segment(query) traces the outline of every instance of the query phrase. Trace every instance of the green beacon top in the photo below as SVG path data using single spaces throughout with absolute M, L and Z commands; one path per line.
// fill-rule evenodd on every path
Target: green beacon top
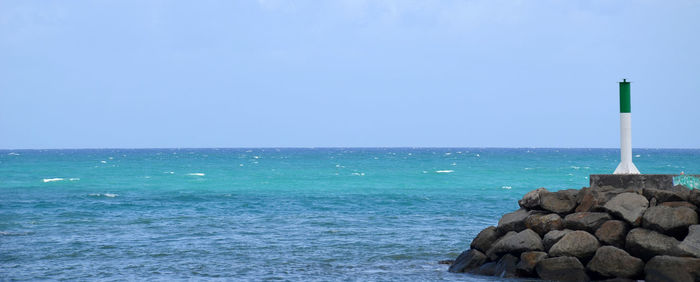
M 623 79 L 623 82 L 619 82 L 620 92 L 620 113 L 630 113 L 631 111 L 630 86 L 630 82 L 627 82 L 626 79 Z

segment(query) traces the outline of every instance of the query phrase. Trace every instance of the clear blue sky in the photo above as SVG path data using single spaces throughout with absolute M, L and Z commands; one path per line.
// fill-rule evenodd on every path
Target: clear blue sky
M 700 1 L 415 1 L 405 0 L 383 1 L 343 0 L 335 1 L 54 1 L 0 0 L 0 148 L 278 147 L 363 146 L 619 147 L 618 81 L 628 77 L 632 82 L 633 147 L 700 148 Z

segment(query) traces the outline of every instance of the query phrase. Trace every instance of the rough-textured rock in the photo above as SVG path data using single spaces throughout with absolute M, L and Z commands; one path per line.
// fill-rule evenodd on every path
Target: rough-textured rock
M 644 262 L 640 259 L 632 256 L 623 250 L 612 246 L 603 246 L 598 249 L 591 261 L 587 264 L 587 268 L 591 271 L 605 277 L 615 277 L 632 278 L 639 277 L 642 275 L 644 268 Z
M 537 264 L 536 269 L 537 274 L 544 280 L 567 281 L 588 281 L 590 280 L 585 271 L 584 267 L 578 259 L 574 257 L 557 257 L 553 258 L 548 258 L 544 259 Z
M 478 268 L 469 272 L 472 273 L 482 275 L 491 276 L 495 275 L 497 262 L 495 261 L 493 262 L 489 262 L 482 265 Z
M 611 245 L 620 248 L 624 248 L 625 244 L 625 240 L 627 235 L 628 229 L 628 225 L 624 221 L 618 220 L 609 220 L 602 224 L 595 232 L 595 234 L 599 241 L 603 244 Z
M 605 187 L 594 188 L 596 189 L 589 188 L 585 188 L 579 191 L 578 200 L 578 205 L 575 210 L 575 212 L 580 212 L 597 211 L 602 210 L 602 206 L 608 201 L 619 194 L 623 193 L 623 189 L 619 189 L 609 186 L 603 186 Z
M 547 233 L 545 235 L 543 238 L 543 247 L 544 245 L 546 251 L 549 251 L 551 247 L 567 234 L 573 231 L 574 230 L 565 229 L 563 230 L 554 230 Z
M 521 208 L 513 212 L 505 214 L 501 218 L 498 223 L 497 230 L 500 234 L 503 234 L 512 231 L 519 232 L 525 229 L 525 219 L 534 212 L 530 212 L 525 209 Z
M 571 192 L 565 191 L 559 191 L 555 192 L 546 192 L 540 193 L 540 205 L 542 209 L 550 211 L 556 213 L 561 214 L 565 214 L 569 213 L 575 209 L 576 205 L 576 199 L 571 196 Z
M 609 200 L 603 207 L 605 210 L 618 217 L 623 219 L 634 226 L 638 226 L 641 222 L 641 218 L 648 206 L 649 202 L 644 196 L 634 193 L 622 193 Z
M 697 212 L 698 207 L 688 202 L 684 201 L 670 201 L 672 202 L 667 202 L 661 203 L 662 206 L 673 207 L 685 207 L 690 208 L 695 211 Z
M 520 257 L 520 260 L 516 267 L 517 272 L 521 276 L 530 276 L 534 274 L 535 268 L 537 264 L 542 260 L 548 257 L 547 253 L 538 251 L 532 251 L 530 252 L 523 252 Z
M 657 203 L 660 203 L 672 201 L 685 201 L 687 198 L 687 192 L 683 191 L 659 190 L 661 189 L 650 189 L 646 188 L 648 189 L 643 189 L 643 194 L 649 201 L 653 198 L 657 198 Z
M 579 202 L 579 190 L 577 189 L 564 189 L 566 190 L 561 190 L 557 192 L 563 193 L 567 195 L 576 202 L 577 205 Z
M 575 257 L 583 261 L 586 261 L 592 257 L 600 245 L 596 237 L 585 231 L 574 231 L 567 234 L 549 249 L 549 255 L 553 257 L 566 256 L 570 256 Z
M 449 268 L 448 271 L 451 272 L 465 272 L 479 267 L 485 263 L 487 259 L 486 255 L 479 251 L 474 249 L 470 249 L 461 253 L 455 260 Z
M 564 224 L 567 229 L 578 230 L 583 230 L 588 232 L 593 233 L 605 222 L 612 219 L 610 215 L 606 213 L 598 212 L 579 212 L 567 215 L 564 220 Z
M 518 262 L 518 258 L 510 254 L 506 254 L 498 261 L 495 268 L 495 272 L 494 276 L 505 278 L 510 278 L 517 277 L 516 266 Z
M 690 282 L 695 281 L 700 281 L 700 259 L 696 258 L 691 258 L 667 256 L 656 256 L 647 263 L 644 270 L 646 274 L 645 281 L 686 281 Z
M 688 202 L 689 202 L 700 208 L 700 189 L 692 189 L 694 190 L 690 190 L 688 197 Z
M 592 211 L 595 206 L 597 206 L 597 202 L 594 196 L 594 194 L 591 190 L 591 188 L 584 188 L 579 192 L 578 199 L 577 207 L 575 208 L 575 212 L 583 212 Z
M 698 223 L 698 214 L 693 210 L 686 207 L 679 207 L 675 208 L 664 206 L 657 206 L 647 209 L 645 212 L 642 219 L 642 225 L 644 228 L 657 231 L 661 233 L 673 236 L 677 238 L 683 238 L 687 233 L 687 227 Z
M 552 230 L 559 230 L 564 228 L 564 222 L 558 214 L 552 213 L 550 214 L 531 214 L 525 221 L 525 227 L 531 229 L 537 233 L 541 236 Z
M 690 254 L 700 259 L 700 225 L 693 225 L 689 227 L 689 232 L 682 242 L 678 245 L 679 249 L 685 253 Z
M 529 192 L 524 195 L 522 199 L 518 201 L 519 206 L 523 208 L 530 209 L 538 209 L 540 206 L 540 193 L 545 192 L 550 192 L 545 188 L 539 188 L 537 189 Z
M 485 253 L 499 237 L 499 235 L 494 226 L 490 226 L 481 231 L 472 242 L 470 245 L 471 248 L 476 249 L 480 251 Z
M 683 253 L 678 247 L 679 241 L 672 237 L 650 230 L 642 228 L 635 228 L 628 233 L 626 239 L 625 250 L 629 252 L 633 256 L 641 258 L 646 261 L 657 255 L 682 255 Z
M 526 229 L 515 234 L 507 235 L 502 239 L 500 239 L 490 248 L 486 254 L 489 259 L 495 260 L 502 255 L 508 253 L 519 256 L 522 252 L 531 251 L 543 251 L 544 249 L 541 239 L 538 234 L 530 229 Z

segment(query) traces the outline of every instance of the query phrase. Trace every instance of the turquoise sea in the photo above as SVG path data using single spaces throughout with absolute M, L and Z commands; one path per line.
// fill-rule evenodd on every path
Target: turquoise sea
M 274 149 L 117 149 L 81 150 L 0 150 L 0 280 L 66 279 L 70 280 L 382 280 L 414 281 L 419 280 L 489 280 L 493 278 L 448 273 L 439 260 L 454 259 L 481 229 L 496 224 L 501 215 L 517 208 L 517 200 L 528 191 L 542 186 L 552 190 L 588 186 L 588 174 L 611 173 L 618 163 L 619 151 L 611 149 L 358 148 Z M 634 162 L 643 173 L 700 173 L 700 150 L 634 149 Z

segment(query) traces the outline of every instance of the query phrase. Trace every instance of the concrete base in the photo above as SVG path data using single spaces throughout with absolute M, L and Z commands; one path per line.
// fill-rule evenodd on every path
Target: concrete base
M 700 175 L 683 175 L 683 176 L 668 174 L 639 174 L 635 175 L 595 174 L 589 177 L 591 188 L 597 188 L 605 186 L 610 186 L 623 189 L 630 188 L 640 189 L 649 188 L 666 190 L 667 189 L 671 189 L 674 185 L 674 178 L 678 181 L 679 177 L 690 180 L 690 184 L 682 183 L 676 183 L 690 186 L 687 188 L 695 188 L 692 183 L 696 180 L 700 180 Z

